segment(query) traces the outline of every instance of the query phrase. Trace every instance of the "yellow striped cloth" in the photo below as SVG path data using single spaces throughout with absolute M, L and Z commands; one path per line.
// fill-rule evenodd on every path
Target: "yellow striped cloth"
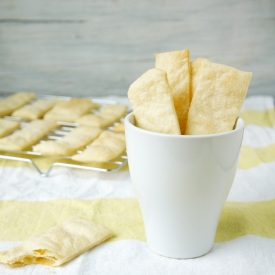
M 127 168 L 110 174 L 98 172 L 92 172 L 63 168 L 55 169 L 49 178 L 42 178 L 28 165 L 4 160 L 0 160 L 0 251 L 9 248 L 32 235 L 43 231 L 75 215 L 100 223 L 112 230 L 115 236 L 108 241 L 85 253 L 61 267 L 53 268 L 37 265 L 26 266 L 13 269 L 0 264 L 0 274 L 135 274 L 258 274 L 275 274 L 275 115 L 273 97 L 255 96 L 246 98 L 241 114 L 246 124 L 238 171 L 232 188 L 220 219 L 213 249 L 206 256 L 190 260 L 178 260 L 165 258 L 157 255 L 149 250 L 146 244 L 143 222 L 140 210 Z M 115 98 L 124 103 L 128 102 L 126 98 Z

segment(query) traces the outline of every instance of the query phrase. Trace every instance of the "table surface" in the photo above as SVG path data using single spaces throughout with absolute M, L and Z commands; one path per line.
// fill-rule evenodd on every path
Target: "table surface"
M 41 232 L 64 221 L 72 216 L 79 216 L 102 224 L 109 228 L 114 234 L 111 239 L 84 253 L 66 264 L 56 268 L 39 265 L 31 265 L 18 268 L 10 268 L 0 263 L 0 275 L 20 274 L 123 274 L 186 274 L 190 275 L 203 274 L 233 275 L 231 274 L 270 275 L 275 275 L 275 183 L 274 179 L 275 163 L 275 113 L 273 97 L 252 96 L 246 99 L 241 114 L 246 124 L 238 169 L 233 185 L 222 213 L 217 230 L 214 246 L 210 253 L 197 259 L 185 260 L 169 259 L 155 254 L 147 246 L 142 216 L 128 169 L 124 168 L 120 171 L 112 173 L 105 173 L 64 168 L 55 168 L 49 177 L 43 179 L 36 171 L 26 164 L 4 160 L 0 160 L 0 251 L 15 246 L 34 234 Z M 123 102 L 127 102 L 127 98 L 120 98 Z M 40 162 L 44 170 L 46 163 Z
M 57 1 L 27 0 L 0 0 L 0 87 L 3 92 L 15 92 L 19 90 L 27 90 L 47 94 L 90 96 L 107 95 L 126 95 L 129 85 L 144 72 L 154 66 L 154 53 L 190 48 L 192 61 L 198 57 L 204 57 L 216 62 L 253 72 L 253 78 L 248 93 L 250 95 L 256 94 L 275 95 L 274 87 L 275 83 L 275 2 L 271 0 L 258 1 L 254 0 L 247 1 L 227 0 L 223 1 L 213 0 L 207 1 L 199 0 L 191 1 L 169 0 L 132 1 L 120 0 L 109 1 L 61 0 Z

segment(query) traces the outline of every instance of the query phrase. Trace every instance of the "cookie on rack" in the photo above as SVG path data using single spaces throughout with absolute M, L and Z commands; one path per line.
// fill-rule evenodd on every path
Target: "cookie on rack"
M 101 134 L 89 147 L 85 149 L 82 153 L 72 156 L 72 159 L 81 162 L 107 162 L 121 155 L 125 151 L 126 147 L 125 139 L 125 135 L 121 133 L 115 133 L 111 131 L 105 130 Z
M 83 116 L 76 120 L 76 124 L 77 123 L 80 125 L 84 125 L 88 126 L 104 128 L 111 125 L 112 124 L 118 119 L 111 114 L 106 113 L 106 114 L 99 113 L 93 114 L 92 113 Z
M 104 106 L 101 110 L 101 113 L 110 114 L 114 116 L 115 117 L 120 118 L 125 115 L 126 112 L 128 108 L 128 106 L 123 104 L 117 104 L 111 105 L 112 104 Z
M 20 151 L 32 145 L 42 138 L 44 136 L 50 131 L 57 127 L 57 126 L 56 122 L 52 121 L 39 120 L 35 120 L 31 122 L 28 125 L 22 129 L 16 131 L 10 135 L 0 139 L 0 150 L 11 151 Z
M 0 117 L 7 115 L 9 115 L 15 110 L 19 108 L 24 105 L 35 97 L 35 94 L 30 92 L 19 92 L 9 96 L 4 99 L 0 100 Z
M 40 99 L 30 104 L 24 106 L 16 110 L 12 113 L 12 116 L 18 117 L 29 120 L 33 120 L 41 118 L 47 112 L 51 109 L 57 104 L 60 103 L 60 100 L 54 99 Z
M 5 136 L 9 134 L 15 130 L 16 129 L 20 127 L 20 122 L 16 121 L 9 120 L 3 119 L 0 118 L 0 138 Z
M 84 126 L 79 127 L 75 128 L 65 136 L 59 140 L 49 140 L 42 143 L 38 144 L 33 147 L 33 151 L 41 153 L 42 155 L 53 156 L 66 156 L 70 155 L 80 148 L 85 146 L 90 143 L 99 136 L 102 131 L 100 128 L 96 128 Z
M 118 120 L 125 115 L 126 112 L 128 107 L 125 105 L 121 104 L 118 104 L 114 105 L 107 105 L 102 108 L 99 113 L 93 114 L 87 114 L 83 116 L 76 120 L 76 124 L 77 123 L 81 125 L 84 125 L 103 128 L 109 126 Z
M 100 105 L 87 98 L 71 98 L 70 100 L 58 104 L 52 109 L 44 115 L 44 119 L 47 120 L 74 122 L 80 117 L 90 112 L 90 110 L 97 108 L 99 108 Z
M 125 132 L 124 122 L 121 122 L 113 126 L 112 130 L 115 132 L 120 132 L 121 133 Z

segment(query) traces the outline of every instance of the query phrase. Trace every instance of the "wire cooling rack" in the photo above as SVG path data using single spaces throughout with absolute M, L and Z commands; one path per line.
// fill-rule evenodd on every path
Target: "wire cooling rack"
M 0 150 L 0 159 L 2 159 L 28 163 L 43 177 L 49 176 L 54 167 L 64 167 L 81 169 L 94 171 L 107 172 L 112 172 L 117 171 L 127 164 L 128 160 L 126 151 L 118 157 L 108 162 L 103 163 L 99 163 L 95 162 L 83 164 L 72 160 L 70 156 L 44 156 L 37 152 L 32 151 L 31 147 L 21 151 L 8 151 Z M 60 127 L 48 133 L 40 140 L 35 144 L 49 140 L 57 140 L 63 137 L 67 134 L 74 128 L 78 126 L 77 123 L 62 121 L 57 121 L 58 126 Z M 72 98 L 70 97 L 63 96 L 45 95 L 37 94 L 35 99 L 27 103 L 28 104 L 42 98 L 49 99 L 57 99 L 66 101 Z M 118 104 L 118 102 L 113 100 L 109 100 L 101 99 L 97 98 L 85 97 L 90 99 L 97 103 L 102 107 L 108 104 Z M 21 125 L 21 128 L 25 127 L 30 121 L 22 119 L 18 117 L 10 116 L 4 116 L 3 118 L 7 120 L 19 121 Z M 49 163 L 47 169 L 41 169 L 37 163 L 42 161 Z M 113 126 L 123 121 L 125 119 L 123 118 L 108 127 L 107 129 L 112 130 Z M 0 99 L 4 98 L 11 94 L 7 94 L 4 96 L 0 96 Z M 96 110 L 91 111 L 93 112 L 99 112 L 100 109 Z M 83 151 L 78 149 L 77 153 L 81 153 Z

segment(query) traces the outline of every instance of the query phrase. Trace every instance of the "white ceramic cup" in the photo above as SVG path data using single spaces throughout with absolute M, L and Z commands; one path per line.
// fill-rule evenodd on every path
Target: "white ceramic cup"
M 157 133 L 141 129 L 135 126 L 134 114 L 130 113 L 125 119 L 125 131 L 130 173 L 138 198 L 144 221 L 148 246 L 155 252 L 160 255 L 172 258 L 193 258 L 201 256 L 209 252 L 213 245 L 220 214 L 230 190 L 236 173 L 244 128 L 244 122 L 240 117 L 234 130 L 222 134 L 200 135 L 173 135 Z

